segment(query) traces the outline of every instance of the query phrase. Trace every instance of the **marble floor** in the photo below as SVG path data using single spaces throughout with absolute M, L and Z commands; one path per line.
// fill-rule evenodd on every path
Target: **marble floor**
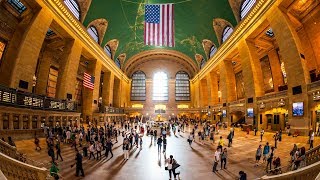
M 262 176 L 266 174 L 265 169 L 266 164 L 261 161 L 259 167 L 254 167 L 255 153 L 259 144 L 263 145 L 268 141 L 272 146 L 275 142 L 272 139 L 273 133 L 265 133 L 263 140 L 260 144 L 260 136 L 254 136 L 252 132 L 248 135 L 236 128 L 232 147 L 228 148 L 227 169 L 220 170 L 220 163 L 218 173 L 212 173 L 213 158 L 217 143 L 213 145 L 207 142 L 201 145 L 196 137 L 196 142 L 192 143 L 192 149 L 187 142 L 188 132 L 175 136 L 172 134 L 168 137 L 167 157 L 172 154 L 181 166 L 177 169 L 181 172 L 180 179 L 193 180 L 232 179 L 236 179 L 240 170 L 246 171 L 248 179 L 254 179 Z M 158 180 L 169 179 L 168 171 L 165 171 L 164 161 L 165 157 L 163 153 L 158 153 L 157 146 L 151 141 L 149 136 L 143 136 L 143 146 L 142 150 L 134 148 L 131 150 L 129 160 L 123 161 L 122 138 L 118 138 L 119 142 L 113 145 L 113 149 L 114 157 L 110 159 L 104 157 L 100 160 L 88 160 L 88 158 L 83 158 L 83 166 L 85 174 L 85 178 L 75 177 L 75 167 L 70 167 L 75 161 L 75 150 L 68 145 L 62 144 L 62 155 L 65 161 L 57 160 L 60 169 L 61 179 L 91 179 L 142 180 Z M 50 159 L 47 154 L 45 139 L 40 139 L 40 144 L 43 149 L 40 151 L 35 151 L 34 148 L 33 140 L 16 141 L 18 151 L 22 152 L 27 154 L 29 158 L 42 163 L 46 166 L 50 168 Z M 283 134 L 283 141 L 278 143 L 278 147 L 275 152 L 275 156 L 280 156 L 282 165 L 285 165 L 289 159 L 289 153 L 295 143 L 300 147 L 304 146 L 309 149 L 307 142 L 308 137 L 289 137 Z M 226 139 L 229 130 L 221 130 L 220 134 Z M 319 144 L 320 138 L 316 136 L 315 141 L 315 146 Z

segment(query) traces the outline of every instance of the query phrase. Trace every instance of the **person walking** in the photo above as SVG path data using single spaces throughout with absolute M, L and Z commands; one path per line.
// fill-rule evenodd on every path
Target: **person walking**
M 130 147 L 129 149 L 129 143 L 127 139 L 125 139 L 123 145 L 124 156 L 124 160 L 128 160 L 129 158 L 129 151 Z
M 157 139 L 158 149 L 158 153 L 162 152 L 161 151 L 161 148 L 163 141 L 161 137 L 161 136 Z
M 232 143 L 233 135 L 234 134 L 230 132 L 227 138 L 228 140 L 228 147 L 231 147 Z
M 259 162 L 261 158 L 262 154 L 262 147 L 260 144 L 256 151 L 256 158 L 255 167 L 259 165 Z
M 215 152 L 214 157 L 214 159 L 213 170 L 212 170 L 214 173 L 218 171 L 217 168 L 217 166 L 220 160 L 220 148 L 218 147 Z
M 91 158 L 92 155 L 95 160 L 95 155 L 94 154 L 95 150 L 94 143 L 91 143 L 91 144 L 89 148 L 90 155 L 89 156 L 89 161 Z
M 191 147 L 193 140 L 194 139 L 192 134 L 191 132 L 188 138 L 189 146 Z
M 273 147 L 277 148 L 277 144 L 278 138 L 279 137 L 278 130 L 275 135 L 273 137 L 275 142 L 275 146 Z
M 267 171 L 268 173 L 268 165 L 270 168 L 271 171 L 271 168 L 274 155 L 274 153 L 272 150 L 267 160 L 266 172 Z
M 79 172 L 81 172 L 81 176 L 84 177 L 85 175 L 84 176 L 84 171 L 82 165 L 82 155 L 80 154 L 78 149 L 76 149 L 76 159 L 75 157 L 76 163 L 75 162 L 76 166 L 76 174 L 77 178 L 79 176 Z
M 108 139 L 105 145 L 105 150 L 106 148 L 105 153 L 106 158 L 108 158 L 109 151 L 111 153 L 111 157 L 110 160 L 113 156 L 112 148 L 113 144 L 111 141 L 111 139 Z
M 313 148 L 314 138 L 315 134 L 313 131 L 310 135 L 310 145 L 309 149 L 312 149 Z
M 34 142 L 36 147 L 35 150 L 38 150 L 38 147 L 40 151 L 41 149 L 40 144 L 39 146 L 40 140 L 36 137 L 35 136 L 35 141 Z
M 270 147 L 268 142 L 267 142 L 263 149 L 263 161 L 264 163 L 267 159 L 267 157 L 270 151 Z
M 167 141 L 167 140 L 164 136 L 163 141 L 163 153 L 166 153 Z
M 53 163 L 54 161 L 55 163 L 55 156 L 53 148 L 53 145 L 49 145 L 48 155 L 51 157 Z
M 173 155 L 170 155 L 170 157 L 164 161 L 167 163 L 167 166 L 166 166 L 168 170 L 169 174 L 169 176 L 170 180 L 172 179 L 172 173 L 174 177 L 175 180 L 176 178 L 177 173 L 176 175 L 175 170 L 178 166 L 177 167 L 177 162 L 173 157 Z
M 139 141 L 140 145 L 140 150 L 142 150 L 143 141 L 141 136 L 139 139 L 140 143 Z
M 221 152 L 221 171 L 223 166 L 224 169 L 226 169 L 227 157 L 227 148 L 223 148 L 225 149 Z
M 101 159 L 102 144 L 102 143 L 98 141 L 96 141 L 96 146 L 97 156 L 97 160 Z
M 63 160 L 63 159 L 61 155 L 61 150 L 60 143 L 57 139 L 56 148 L 56 152 L 57 154 L 56 159 L 57 161 L 59 156 L 60 157 L 62 162 Z
M 261 138 L 260 142 L 262 142 L 263 137 L 264 133 L 264 129 L 262 128 L 260 132 L 260 140 Z
M 218 149 L 219 147 L 222 151 L 222 147 L 224 146 L 224 141 L 221 135 L 220 138 L 220 139 L 218 143 Z

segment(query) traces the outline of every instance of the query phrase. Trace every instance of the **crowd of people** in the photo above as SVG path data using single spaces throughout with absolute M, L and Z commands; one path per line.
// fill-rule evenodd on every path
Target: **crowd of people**
M 232 147 L 232 141 L 236 134 L 233 126 L 224 138 L 220 133 L 220 129 L 227 129 L 219 123 L 215 124 L 211 124 L 207 122 L 200 123 L 182 119 L 180 120 L 174 120 L 167 123 L 156 123 L 158 124 L 149 123 L 143 124 L 139 122 L 128 122 L 130 121 L 108 123 L 101 126 L 89 123 L 88 126 L 70 126 L 62 127 L 58 125 L 54 127 L 50 127 L 44 126 L 44 130 L 46 137 L 48 155 L 51 159 L 52 165 L 50 169 L 51 175 L 59 180 L 59 170 L 57 162 L 59 159 L 63 162 L 61 144 L 68 145 L 75 150 L 75 162 L 72 166 L 76 165 L 76 176 L 85 176 L 84 171 L 82 166 L 82 162 L 84 157 L 90 160 L 101 160 L 103 152 L 106 159 L 110 156 L 110 160 L 113 156 L 112 148 L 114 144 L 118 143 L 118 137 L 121 136 L 123 141 L 121 145 L 123 150 L 123 161 L 130 159 L 130 151 L 135 148 L 142 150 L 143 140 L 144 135 L 149 136 L 151 144 L 157 145 L 158 153 L 163 153 L 165 157 L 168 142 L 167 135 L 171 133 L 180 135 L 181 132 L 188 133 L 187 140 L 192 149 L 192 142 L 197 140 L 200 145 L 208 143 L 217 147 L 214 153 L 213 166 L 212 171 L 217 174 L 219 162 L 220 164 L 220 170 L 227 169 L 228 149 Z M 257 167 L 266 162 L 266 172 L 281 173 L 281 163 L 280 156 L 276 156 L 276 151 L 277 147 L 282 140 L 282 131 L 274 133 L 274 147 L 267 142 L 263 145 L 259 144 L 255 154 L 255 162 L 254 167 Z M 305 166 L 306 152 L 305 147 L 298 148 L 295 144 L 290 154 L 290 170 L 295 170 Z M 181 173 L 175 170 L 181 165 L 171 156 L 165 159 L 166 169 L 169 173 L 170 179 L 177 176 Z M 34 142 L 36 151 L 41 151 L 40 141 L 36 136 Z M 310 149 L 313 147 L 314 135 L 312 131 L 309 136 Z M 240 170 L 239 175 L 240 179 L 246 179 L 246 173 Z M 260 142 L 262 142 L 265 131 L 261 128 L 260 133 Z M 16 146 L 10 137 L 7 142 L 12 146 Z M 255 137 L 258 131 L 257 129 L 253 129 Z M 226 138 L 229 143 L 224 143 Z M 248 136 L 250 131 L 246 131 Z M 262 156 L 262 164 L 260 162 Z

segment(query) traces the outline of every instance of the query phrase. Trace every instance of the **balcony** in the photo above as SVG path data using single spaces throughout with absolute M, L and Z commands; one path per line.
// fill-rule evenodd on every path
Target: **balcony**
M 287 90 L 283 91 L 274 93 L 270 93 L 260 97 L 257 97 L 257 101 L 261 101 L 276 100 L 282 98 L 286 98 L 287 96 Z
M 307 85 L 307 88 L 308 92 L 313 91 L 320 90 L 320 81 L 317 81 L 313 82 Z
M 19 91 L 15 89 L 10 88 L 3 86 L 0 85 L 0 105 L 4 106 L 8 106 L 20 108 L 36 109 L 41 110 L 57 111 L 74 112 L 77 110 L 77 103 L 74 101 L 56 99 L 44 96 L 42 96 L 31 93 Z

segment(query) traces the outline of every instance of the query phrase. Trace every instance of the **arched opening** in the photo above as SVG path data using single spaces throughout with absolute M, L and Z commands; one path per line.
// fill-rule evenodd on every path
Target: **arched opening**
M 136 71 L 138 72 L 133 73 L 132 77 L 131 92 L 131 100 L 134 101 L 145 101 L 146 99 L 146 77 L 145 73 L 141 71 Z
M 256 0 L 244 0 L 242 3 L 240 10 L 240 20 L 242 20 L 248 13 L 254 5 L 256 2 Z
M 77 1 L 75 0 L 64 0 L 64 2 L 65 4 L 75 17 L 79 20 L 80 20 L 80 8 Z
M 96 28 L 97 27 L 91 26 L 87 29 L 87 30 L 91 37 L 98 43 L 99 43 L 99 37 L 98 32 Z
M 212 56 L 213 58 L 213 55 L 216 53 L 217 49 L 213 44 L 212 47 L 210 49 L 209 56 L 209 60 Z
M 109 45 L 106 45 L 104 48 L 104 50 L 106 53 L 108 57 L 112 59 L 112 54 L 111 49 Z
M 233 28 L 229 26 L 226 26 L 223 31 L 222 38 L 222 42 L 225 42 L 232 33 L 233 32 Z
M 184 71 L 180 71 L 176 74 L 175 89 L 175 97 L 176 101 L 190 101 L 190 88 L 189 75 Z
M 203 58 L 200 63 L 200 69 L 201 69 L 205 66 L 206 62 Z
M 168 77 L 166 73 L 162 72 L 158 72 L 154 74 L 153 81 L 153 100 L 158 101 L 167 101 L 168 99 Z

